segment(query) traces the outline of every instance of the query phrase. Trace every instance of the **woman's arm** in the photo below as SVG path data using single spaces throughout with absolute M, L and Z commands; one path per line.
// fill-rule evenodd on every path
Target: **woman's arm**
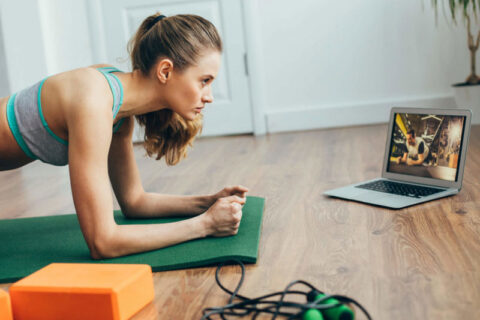
M 134 121 L 133 117 L 125 119 L 120 129 L 113 136 L 108 157 L 108 170 L 112 186 L 123 213 L 127 217 L 145 218 L 158 217 L 170 215 L 197 215 L 206 211 L 216 200 L 211 195 L 197 196 L 185 196 L 167 195 L 145 192 L 142 185 L 139 172 L 134 155 L 132 140 Z
M 152 250 L 208 235 L 219 236 L 232 235 L 237 232 L 242 213 L 241 208 L 244 202 L 241 198 L 233 196 L 219 200 L 204 214 L 184 221 L 166 224 L 140 225 L 118 225 L 114 222 L 112 199 L 108 173 L 108 152 L 112 136 L 112 130 L 111 111 L 107 108 L 100 108 L 95 103 L 100 99 L 89 101 L 78 99 L 80 106 L 72 106 L 71 113 L 67 115 L 67 123 L 69 131 L 69 167 L 73 198 L 82 232 L 90 250 L 91 256 L 95 259 L 115 257 L 140 252 Z
M 120 129 L 113 136 L 108 158 L 108 167 L 110 179 L 116 196 L 124 215 L 128 217 L 141 218 L 147 218 L 167 216 L 188 216 L 197 215 L 203 213 L 215 203 L 220 198 L 235 195 L 245 199 L 248 189 L 240 186 L 228 187 L 217 193 L 212 195 L 189 196 L 175 195 L 171 195 L 145 192 L 142 185 L 137 165 L 135 160 L 132 139 L 134 124 L 134 119 L 131 117 L 125 120 Z

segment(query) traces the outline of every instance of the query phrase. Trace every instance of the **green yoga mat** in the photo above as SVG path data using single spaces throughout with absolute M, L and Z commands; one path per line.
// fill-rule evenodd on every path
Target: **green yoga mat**
M 0 283 L 12 282 L 24 277 L 53 262 L 87 263 L 116 263 L 149 264 L 153 271 L 160 271 L 204 266 L 232 259 L 238 259 L 247 263 L 255 263 L 257 258 L 260 233 L 264 204 L 264 199 L 257 197 L 247 197 L 247 201 L 244 206 L 242 220 L 237 235 L 228 237 L 218 238 L 210 237 L 194 240 L 158 250 L 116 258 L 95 261 L 90 258 L 89 251 L 80 229 L 76 215 L 72 214 L 66 215 L 43 217 L 0 220 Z M 182 218 L 132 219 L 125 219 L 120 211 L 115 211 L 115 219 L 118 224 L 166 223 L 182 220 Z

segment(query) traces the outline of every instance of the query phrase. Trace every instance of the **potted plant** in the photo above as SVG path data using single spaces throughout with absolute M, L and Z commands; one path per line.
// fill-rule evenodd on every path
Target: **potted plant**
M 453 86 L 455 93 L 455 100 L 458 107 L 467 107 L 471 109 L 473 114 L 472 123 L 480 123 L 480 78 L 476 73 L 476 53 L 479 47 L 480 39 L 480 30 L 476 35 L 472 33 L 472 23 L 478 20 L 477 13 L 480 12 L 480 0 L 446 0 L 449 5 L 449 9 L 453 22 L 457 24 L 457 18 L 461 15 L 466 24 L 467 34 L 467 43 L 470 53 L 470 75 L 466 78 L 465 82 L 454 84 Z M 432 4 L 436 11 L 438 8 L 438 0 L 432 0 Z

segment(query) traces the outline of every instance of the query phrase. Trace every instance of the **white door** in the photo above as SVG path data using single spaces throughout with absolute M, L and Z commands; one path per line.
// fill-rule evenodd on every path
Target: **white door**
M 100 2 L 104 31 L 105 47 L 108 63 L 113 64 L 123 70 L 131 70 L 126 47 L 129 40 L 143 20 L 148 16 L 158 11 L 167 16 L 186 13 L 199 15 L 209 20 L 216 26 L 223 40 L 224 50 L 222 57 L 222 65 L 218 76 L 213 85 L 214 102 L 204 109 L 204 126 L 202 135 L 222 135 L 246 133 L 253 132 L 253 123 L 249 92 L 245 57 L 246 53 L 244 41 L 242 9 L 241 0 L 106 0 Z

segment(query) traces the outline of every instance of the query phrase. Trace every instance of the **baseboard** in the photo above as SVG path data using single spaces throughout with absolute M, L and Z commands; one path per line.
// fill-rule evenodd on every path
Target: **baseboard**
M 429 97 L 420 97 L 411 99 L 384 101 L 377 101 L 366 103 L 324 106 L 302 107 L 292 108 L 287 110 L 275 111 L 267 111 L 265 115 L 267 126 L 267 132 L 271 133 L 276 132 L 309 130 L 314 129 L 383 123 L 388 122 L 391 107 L 397 106 L 408 107 L 455 108 L 455 103 L 453 95 L 440 95 Z

